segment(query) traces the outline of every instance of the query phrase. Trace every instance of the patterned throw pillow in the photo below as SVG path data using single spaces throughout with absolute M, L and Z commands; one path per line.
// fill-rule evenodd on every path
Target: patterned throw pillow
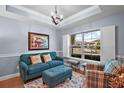
M 45 54 L 47 55 L 43 55 L 44 62 L 47 63 L 48 61 L 52 61 L 50 54 Z
M 112 73 L 112 70 L 115 68 L 117 68 L 115 67 L 119 65 L 117 60 L 112 59 L 110 60 L 109 60 L 105 66 L 104 71 L 104 72 L 108 73 Z
M 30 56 L 31 62 L 33 64 L 37 64 L 42 62 L 41 59 L 40 55 L 33 55 L 35 56 Z
M 108 65 L 109 64 L 113 61 L 111 60 L 115 60 L 113 59 L 108 59 L 105 63 L 105 69 Z

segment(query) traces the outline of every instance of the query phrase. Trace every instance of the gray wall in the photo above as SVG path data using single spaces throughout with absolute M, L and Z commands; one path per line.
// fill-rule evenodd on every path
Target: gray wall
M 62 31 L 58 30 L 57 32 L 56 30 L 56 34 L 57 42 L 56 40 L 57 48 L 60 52 L 61 50 L 62 52 L 62 35 L 63 35 Z
M 13 55 L 19 54 L 21 53 L 38 52 L 44 52 L 42 51 L 28 51 L 28 32 L 35 32 L 44 34 L 48 34 L 50 39 L 48 40 L 50 40 L 49 44 L 50 42 L 50 47 L 49 51 L 55 51 L 57 50 L 56 41 L 57 40 L 56 37 L 56 31 L 55 31 L 49 27 L 41 25 L 31 24 L 10 19 L 6 18 L 0 17 L 0 76 L 2 76 L 15 73 L 18 72 L 18 67 L 19 57 L 18 55 L 16 56 L 10 56 Z M 3 57 L 1 56 L 6 55 Z M 8 57 L 5 56 L 7 55 Z
M 0 57 L 0 77 L 6 75 L 13 74 L 18 72 L 18 67 L 19 57 L 18 56 L 16 57 Z
M 52 30 L 51 28 L 40 25 L 29 24 L 27 23 L 17 21 L 9 19 L 3 18 L 0 17 L 0 54 L 11 54 L 16 53 L 27 52 L 28 50 L 28 32 L 35 32 L 44 34 L 48 34 L 50 38 L 49 41 L 50 39 L 50 49 L 48 50 L 56 50 L 56 31 Z
M 120 13 L 120 14 L 113 15 L 108 17 L 105 17 L 99 20 L 87 23 L 88 24 L 82 24 L 78 26 L 74 27 L 70 28 L 72 29 L 64 30 L 62 31 L 62 35 L 72 33 L 79 32 L 83 31 L 82 32 L 85 30 L 89 29 L 102 27 L 106 26 L 115 25 L 117 26 L 116 31 L 116 45 L 117 55 L 121 55 L 124 56 L 124 41 L 123 43 L 124 37 L 124 13 Z M 60 43 L 61 42 L 59 46 L 62 46 L 62 42 L 60 39 Z M 61 49 L 62 51 L 62 48 Z
M 120 55 L 124 55 L 124 42 L 123 44 L 124 36 L 124 20 L 123 22 L 124 17 L 124 13 L 120 13 L 112 16 L 106 17 L 96 21 L 85 24 L 82 24 L 78 26 L 76 26 L 70 29 L 61 31 L 61 28 L 60 31 L 55 31 L 49 27 L 48 27 L 41 25 L 31 24 L 17 21 L 1 17 L 0 18 L 0 55 L 7 54 L 9 55 L 19 53 L 25 52 L 24 53 L 30 52 L 28 50 L 28 41 L 27 36 L 28 38 L 28 32 L 36 32 L 40 33 L 49 34 L 50 36 L 50 50 L 62 50 L 62 36 L 65 34 L 67 34 L 85 30 L 91 28 L 104 27 L 102 26 L 116 25 L 117 27 L 117 54 Z M 19 58 L 19 56 L 15 56 L 11 57 L 0 57 L 0 76 L 2 76 L 15 73 L 18 72 L 18 67 L 17 69 Z M 35 52 L 44 52 L 42 51 L 32 51 Z

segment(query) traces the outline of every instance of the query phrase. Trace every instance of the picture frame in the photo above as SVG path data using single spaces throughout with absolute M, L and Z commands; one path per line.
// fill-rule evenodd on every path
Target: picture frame
M 49 48 L 49 35 L 37 33 L 32 32 L 28 32 L 28 50 L 48 50 Z

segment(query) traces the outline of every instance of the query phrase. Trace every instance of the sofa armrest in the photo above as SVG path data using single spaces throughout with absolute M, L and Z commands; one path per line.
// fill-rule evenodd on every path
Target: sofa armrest
M 88 77 L 97 78 L 101 78 L 105 77 L 103 78 L 108 79 L 110 77 L 108 76 L 113 76 L 115 74 L 107 73 L 106 73 L 103 71 L 90 70 L 87 70 L 86 72 L 86 76 Z
M 104 65 L 102 64 L 87 64 L 87 66 L 86 66 L 88 70 L 98 70 L 103 71 L 104 67 Z
M 59 60 L 64 61 L 64 57 L 58 57 L 58 55 L 55 59 L 55 60 Z
M 108 73 L 104 73 L 104 71 L 99 71 L 91 70 L 87 70 L 86 72 L 87 86 L 87 87 L 94 88 L 107 88 L 108 87 L 109 77 L 112 75 Z
M 28 65 L 25 63 L 21 61 L 20 64 L 20 70 L 24 70 L 24 72 L 27 72 L 28 70 Z

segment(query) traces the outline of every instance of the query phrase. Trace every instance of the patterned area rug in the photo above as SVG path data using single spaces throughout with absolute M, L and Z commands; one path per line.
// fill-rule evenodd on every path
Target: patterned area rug
M 55 86 L 57 87 L 54 88 L 86 88 L 86 77 L 85 79 L 84 75 L 82 75 L 76 72 L 73 72 L 72 75 L 72 79 L 71 80 L 67 80 Z M 47 88 L 49 87 L 45 84 L 43 84 L 42 78 L 38 78 L 38 79 L 32 81 L 25 84 L 24 85 L 25 88 Z

